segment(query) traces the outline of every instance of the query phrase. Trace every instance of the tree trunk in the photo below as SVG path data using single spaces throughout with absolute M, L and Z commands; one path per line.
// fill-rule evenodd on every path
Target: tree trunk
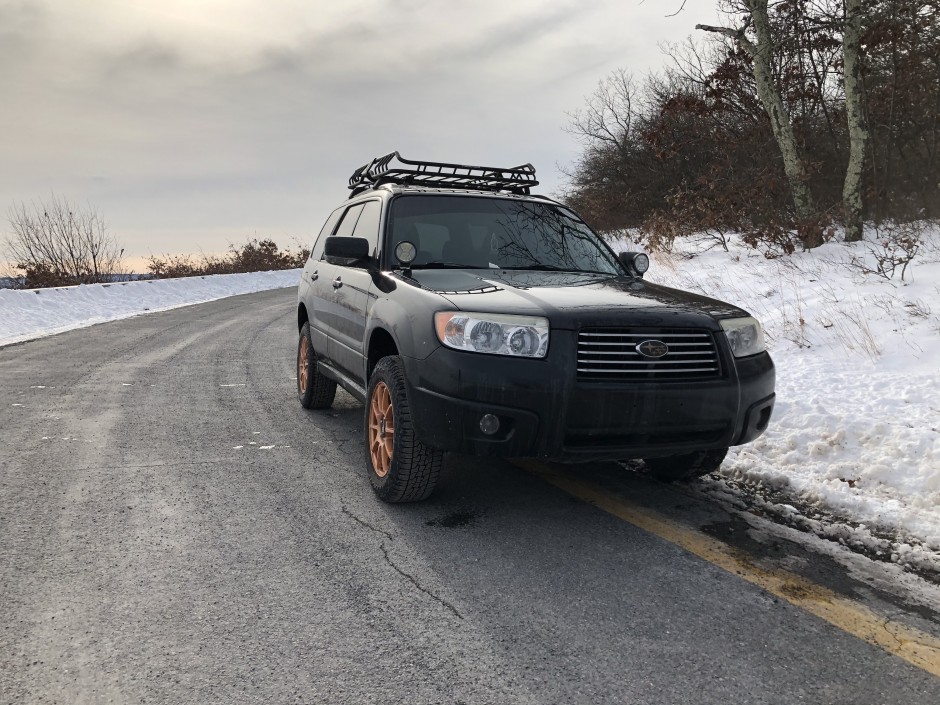
M 850 242 L 862 240 L 863 216 L 863 200 L 862 196 L 864 165 L 868 139 L 868 134 L 863 107 L 861 70 L 862 0 L 845 0 L 845 22 L 843 35 L 844 86 L 849 144 L 849 157 L 843 189 L 843 205 L 845 221 L 845 240 Z
M 758 96 L 770 120 L 773 133 L 781 153 L 785 174 L 789 183 L 797 216 L 800 220 L 808 221 L 816 215 L 814 203 L 804 162 L 800 154 L 794 130 L 773 75 L 773 52 L 774 46 L 768 11 L 768 0 L 743 0 L 754 27 L 757 42 L 750 41 L 745 35 L 744 30 L 734 30 L 727 28 L 697 25 L 697 29 L 720 33 L 733 39 L 751 57 Z
M 747 5 L 750 10 L 756 35 L 756 43 L 753 47 L 754 74 L 759 98 L 770 119 L 773 132 L 780 149 L 785 172 L 792 192 L 797 215 L 800 219 L 807 220 L 815 216 L 815 209 L 804 163 L 801 157 L 792 125 L 778 88 L 774 82 L 772 62 L 773 58 L 773 41 L 767 7 L 767 0 L 748 0 Z

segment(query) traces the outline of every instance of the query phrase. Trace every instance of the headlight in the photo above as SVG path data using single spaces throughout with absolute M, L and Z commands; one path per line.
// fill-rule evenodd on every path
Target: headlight
M 721 320 L 720 324 L 728 340 L 735 357 L 744 357 L 764 351 L 765 347 L 762 329 L 759 322 L 751 317 L 744 318 Z
M 442 344 L 455 349 L 474 352 L 535 358 L 544 358 L 547 353 L 549 337 L 549 324 L 547 318 L 455 311 L 435 313 L 435 329 Z

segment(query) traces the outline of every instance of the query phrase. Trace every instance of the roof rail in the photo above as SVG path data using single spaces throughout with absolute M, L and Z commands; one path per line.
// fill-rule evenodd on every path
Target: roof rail
M 517 194 L 529 195 L 531 186 L 538 185 L 534 168 L 530 163 L 510 168 L 475 166 L 423 161 L 406 160 L 396 151 L 382 157 L 378 157 L 354 171 L 349 180 L 350 197 L 383 184 L 419 185 L 423 186 L 492 191 L 504 191 Z

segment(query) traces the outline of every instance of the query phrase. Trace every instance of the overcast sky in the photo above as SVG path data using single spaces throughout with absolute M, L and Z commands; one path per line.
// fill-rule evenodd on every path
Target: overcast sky
M 682 0 L 20 0 L 0 0 L 0 212 L 4 216 L 14 201 L 34 201 L 55 194 L 95 206 L 132 257 L 174 252 L 219 251 L 250 236 L 270 236 L 284 245 L 317 232 L 329 211 L 346 196 L 348 174 L 372 157 L 397 149 L 406 157 L 508 166 L 532 161 L 547 194 L 559 188 L 562 178 L 557 168 L 576 159 L 578 145 L 563 129 L 569 112 L 578 109 L 602 77 L 621 66 L 639 75 L 663 65 L 659 42 L 680 40 L 692 33 L 695 23 L 715 21 L 714 0 L 688 0 L 685 12 L 667 19 Z

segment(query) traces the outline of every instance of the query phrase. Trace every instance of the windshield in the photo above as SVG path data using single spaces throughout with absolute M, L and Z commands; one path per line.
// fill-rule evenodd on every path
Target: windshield
M 623 273 L 613 255 L 594 232 L 572 212 L 555 204 L 482 197 L 454 196 L 404 195 L 393 200 L 389 224 L 389 253 L 393 253 L 398 243 L 410 240 L 418 250 L 412 268 L 451 267 L 596 272 L 615 275 Z

